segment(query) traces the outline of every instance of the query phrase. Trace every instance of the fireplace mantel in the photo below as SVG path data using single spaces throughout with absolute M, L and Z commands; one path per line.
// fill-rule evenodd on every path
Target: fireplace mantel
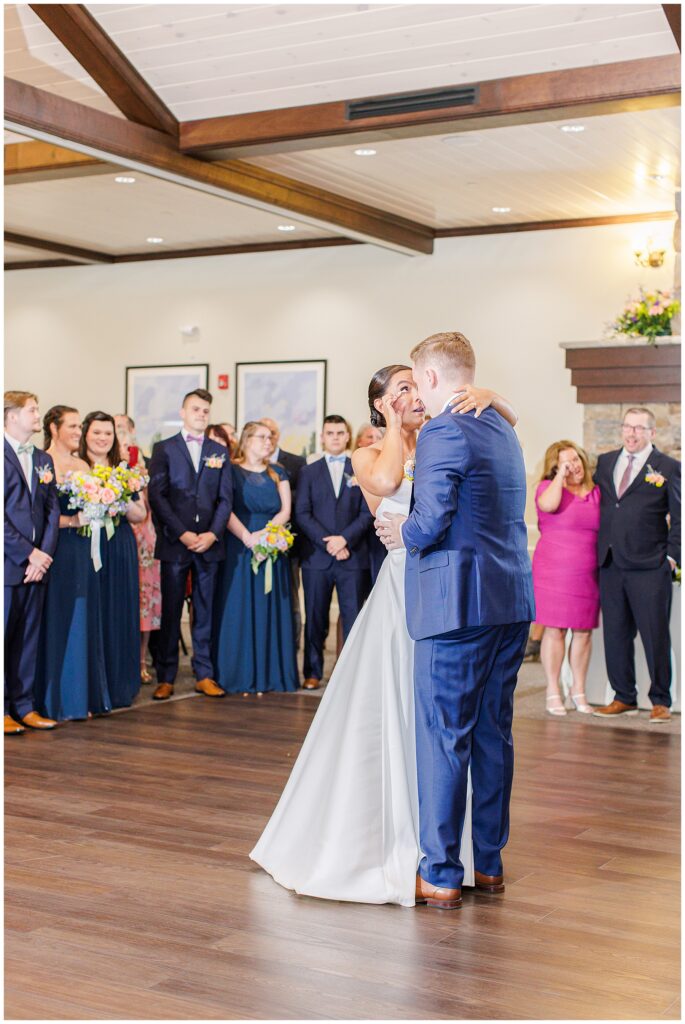
M 566 366 L 572 373 L 571 382 L 577 389 L 577 401 L 581 404 L 644 403 L 653 402 L 671 403 L 681 401 L 681 345 L 679 337 L 665 336 L 658 338 L 655 344 L 647 344 L 644 339 L 628 336 L 619 336 L 600 341 L 568 342 L 559 345 L 566 352 Z

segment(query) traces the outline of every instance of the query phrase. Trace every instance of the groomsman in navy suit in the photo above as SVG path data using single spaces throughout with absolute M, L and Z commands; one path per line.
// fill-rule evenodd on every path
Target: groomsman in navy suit
M 304 654 L 304 689 L 318 689 L 323 673 L 323 651 L 328 625 L 332 591 L 336 590 L 346 640 L 369 590 L 368 532 L 373 519 L 354 477 L 351 460 L 344 453 L 350 442 L 350 435 L 344 419 L 336 414 L 325 417 L 321 438 L 324 451 L 323 458 L 302 468 L 299 474 L 296 501 L 296 523 L 303 541 L 301 559 L 306 616 Z
M 211 637 L 214 598 L 219 564 L 225 557 L 225 530 L 232 508 L 232 484 L 231 467 L 225 447 L 204 437 L 209 420 L 212 397 L 205 389 L 197 389 L 185 396 L 180 414 L 183 426 L 178 434 L 155 445 L 149 465 L 149 498 L 157 536 L 155 555 L 161 563 L 162 616 L 156 663 L 158 685 L 153 695 L 155 700 L 165 700 L 172 696 L 179 660 L 180 625 L 189 571 L 192 579 L 192 667 L 196 680 L 196 690 L 210 697 L 223 697 L 226 692 L 215 683 L 211 652 Z
M 57 722 L 38 715 L 33 706 L 33 690 L 45 588 L 43 582 L 52 563 L 59 532 L 59 504 L 52 458 L 30 443 L 30 438 L 41 426 L 37 396 L 27 392 L 9 391 L 4 394 L 5 453 L 4 462 L 4 552 L 5 692 L 4 734 L 23 733 L 25 726 L 36 729 L 53 729 Z

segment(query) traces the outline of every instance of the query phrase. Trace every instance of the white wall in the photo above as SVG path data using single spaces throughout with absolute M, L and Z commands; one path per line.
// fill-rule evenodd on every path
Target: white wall
M 5 275 L 6 329 L 6 387 L 36 390 L 43 410 L 58 402 L 76 405 L 82 413 L 97 407 L 113 412 L 124 410 L 125 365 L 208 361 L 217 419 L 233 419 L 235 361 L 328 358 L 328 411 L 343 414 L 356 426 L 367 418 L 366 389 L 372 372 L 387 363 L 406 360 L 410 347 L 433 331 L 461 329 L 474 344 L 478 359 L 477 382 L 497 389 L 512 401 L 520 413 L 519 431 L 530 475 L 538 471 L 546 445 L 563 435 L 582 442 L 582 418 L 559 342 L 596 339 L 640 283 L 669 289 L 673 278 L 672 257 L 661 270 L 641 270 L 632 264 L 633 242 L 650 237 L 668 240 L 671 224 L 660 222 L 440 240 L 432 257 L 407 257 L 366 246 L 46 270 L 14 271 Z M 190 323 L 200 326 L 200 340 L 183 342 L 179 327 Z M 231 391 L 217 392 L 216 375 L 230 373 Z

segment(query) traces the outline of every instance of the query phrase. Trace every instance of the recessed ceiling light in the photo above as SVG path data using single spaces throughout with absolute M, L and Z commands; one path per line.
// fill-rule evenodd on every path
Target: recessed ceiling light
M 359 148 L 354 151 L 354 155 L 361 157 L 370 157 L 376 155 L 377 151 L 372 148 Z
M 511 212 L 511 208 L 509 207 L 503 207 L 497 206 L 492 208 L 492 212 L 499 213 L 506 213 Z
M 150 244 L 162 244 L 165 240 L 161 237 L 151 236 L 146 239 L 146 242 Z
M 665 175 L 659 174 L 650 174 L 649 177 L 650 180 L 660 185 L 667 184 L 669 179 Z
M 295 225 L 287 224 L 278 225 L 278 230 L 284 232 L 291 232 L 296 230 Z
M 567 133 L 580 133 L 585 130 L 585 126 L 577 124 L 569 124 L 565 125 L 562 125 L 560 131 Z
M 130 184 L 136 181 L 135 177 L 123 175 L 117 175 L 114 180 L 116 183 L 125 184 Z

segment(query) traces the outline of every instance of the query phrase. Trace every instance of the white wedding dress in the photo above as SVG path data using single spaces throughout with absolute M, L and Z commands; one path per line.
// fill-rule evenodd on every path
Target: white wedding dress
M 404 593 L 405 550 L 392 551 L 384 561 L 376 583 L 347 640 L 277 806 L 250 857 L 283 886 L 303 895 L 342 901 L 415 906 L 415 874 L 420 861 L 413 688 L 413 645 L 406 628 Z M 460 856 L 465 872 L 464 885 L 473 885 L 473 862 L 471 832 L 471 779 Z M 412 483 L 404 480 L 395 495 L 382 501 L 377 514 L 388 512 L 408 514 Z

